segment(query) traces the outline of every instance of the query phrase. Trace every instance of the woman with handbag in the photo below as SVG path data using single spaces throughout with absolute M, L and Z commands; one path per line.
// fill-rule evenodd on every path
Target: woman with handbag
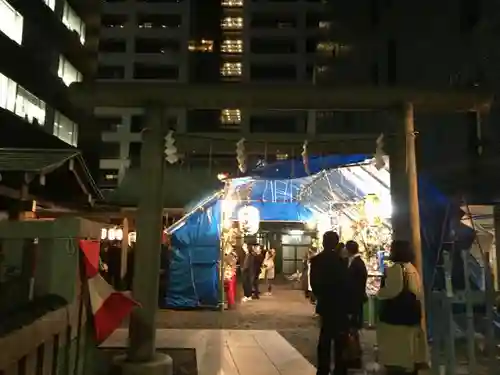
M 419 367 L 428 363 L 428 349 L 425 334 L 421 327 L 423 287 L 418 271 L 412 263 L 414 259 L 413 252 L 408 242 L 395 240 L 391 245 L 391 260 L 394 264 L 386 269 L 381 288 L 376 296 L 380 299 L 379 316 L 379 323 L 377 327 L 377 340 L 379 351 L 379 362 L 386 367 L 388 375 L 417 374 Z

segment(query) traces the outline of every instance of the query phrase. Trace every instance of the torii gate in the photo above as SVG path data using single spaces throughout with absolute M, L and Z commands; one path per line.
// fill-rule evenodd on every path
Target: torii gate
M 393 206 L 398 209 L 393 213 L 392 224 L 395 238 L 409 240 L 415 252 L 417 267 L 422 275 L 422 262 L 415 145 L 414 112 L 487 112 L 492 102 L 492 95 L 478 90 L 433 90 L 402 88 L 340 88 L 309 84 L 245 84 L 227 83 L 202 85 L 198 84 L 124 81 L 120 82 L 100 82 L 88 85 L 79 83 L 70 86 L 70 96 L 75 105 L 88 108 L 97 107 L 145 107 L 146 123 L 141 158 L 141 167 L 144 179 L 138 210 L 138 220 L 137 255 L 135 259 L 134 295 L 143 307 L 134 312 L 130 322 L 130 343 L 127 362 L 122 363 L 124 372 L 137 373 L 138 369 L 157 374 L 160 367 L 164 371 L 169 365 L 168 358 L 162 360 L 155 351 L 155 318 L 157 306 L 159 261 L 162 225 L 162 187 L 164 164 L 164 131 L 162 121 L 165 108 L 208 109 L 234 108 L 271 109 L 287 110 L 364 111 L 384 110 L 393 112 L 396 118 L 401 118 L 400 125 L 388 130 L 391 135 L 388 140 L 387 150 L 391 161 L 391 190 Z

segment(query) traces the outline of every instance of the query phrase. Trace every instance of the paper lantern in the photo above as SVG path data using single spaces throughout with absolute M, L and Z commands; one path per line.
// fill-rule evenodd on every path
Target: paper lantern
M 260 219 L 260 214 L 258 209 L 252 206 L 245 206 L 240 208 L 238 212 L 238 218 L 240 229 L 242 232 L 248 235 L 252 235 L 256 233 L 259 229 Z

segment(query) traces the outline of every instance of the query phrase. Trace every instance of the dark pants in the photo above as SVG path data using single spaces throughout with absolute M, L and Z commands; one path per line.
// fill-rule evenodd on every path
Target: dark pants
M 333 372 L 334 375 L 347 375 L 347 365 L 344 360 L 343 353 L 346 343 L 346 334 L 340 330 L 332 319 L 326 319 L 322 317 L 317 349 L 317 375 L 326 375 L 330 374 L 331 360 L 331 352 L 332 340 L 334 345 L 334 356 L 335 368 Z
M 252 282 L 253 296 L 256 298 L 260 298 L 259 281 L 259 275 L 255 275 L 257 276 L 253 276 L 253 284 Z
M 242 281 L 243 287 L 244 297 L 251 297 L 252 295 L 252 273 L 248 270 L 243 270 L 241 271 Z
M 364 316 L 363 305 L 359 306 L 361 307 L 356 308 L 352 314 L 351 313 L 350 324 L 351 328 L 355 329 L 356 330 L 360 330 L 363 328 L 364 322 Z

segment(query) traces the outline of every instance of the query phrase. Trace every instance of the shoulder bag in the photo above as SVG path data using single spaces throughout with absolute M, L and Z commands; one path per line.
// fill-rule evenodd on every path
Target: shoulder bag
M 403 265 L 400 264 L 403 276 L 403 287 L 401 292 L 395 297 L 391 299 L 381 300 L 379 307 L 379 321 L 386 324 L 402 326 L 415 326 L 419 325 L 422 317 L 421 304 L 416 295 L 409 290 L 407 273 Z

